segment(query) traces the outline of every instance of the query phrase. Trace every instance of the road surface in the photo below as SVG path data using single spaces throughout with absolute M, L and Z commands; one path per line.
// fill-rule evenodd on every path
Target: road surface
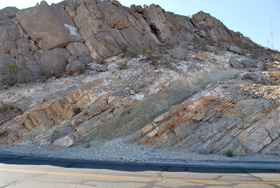
M 31 157 L 9 156 L 2 155 L 0 158 L 0 188 L 90 188 L 94 187 L 109 188 L 169 188 L 173 187 L 180 188 L 186 187 L 201 188 L 220 188 L 224 187 L 245 188 L 271 188 L 280 187 L 280 169 L 257 169 L 235 168 L 208 167 L 196 165 L 178 164 L 150 164 L 128 163 L 99 162 L 75 160 L 52 159 Z

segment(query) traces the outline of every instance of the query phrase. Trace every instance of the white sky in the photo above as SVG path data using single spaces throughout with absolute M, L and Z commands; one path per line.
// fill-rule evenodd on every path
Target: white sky
M 40 4 L 41 0 L 0 0 L 0 9 L 10 6 L 14 7 L 14 6 L 20 9 L 31 7 L 35 6 L 39 1 Z M 63 0 L 46 0 L 49 4 L 61 2 Z

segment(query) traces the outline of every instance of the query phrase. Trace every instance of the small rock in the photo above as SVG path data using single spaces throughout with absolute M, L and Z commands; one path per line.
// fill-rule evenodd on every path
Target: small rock
M 95 70 L 98 72 L 104 72 L 108 71 L 108 70 L 107 66 L 98 64 L 97 66 L 96 64 Z
M 59 146 L 65 147 L 69 147 L 73 145 L 74 144 L 74 140 L 73 136 L 69 135 L 65 136 L 54 141 L 54 145 Z
M 244 68 L 243 64 L 241 62 L 234 58 L 232 58 L 229 60 L 229 64 L 233 67 L 237 69 L 239 69 Z
M 81 145 L 83 146 L 81 147 L 85 148 L 89 148 L 90 146 L 91 145 L 87 142 Z
M 169 53 L 171 57 L 182 60 L 185 60 L 187 58 L 186 53 L 187 55 L 186 51 L 187 50 L 182 47 L 177 47 L 173 49 L 171 49 Z
M 130 92 L 130 95 L 135 95 L 136 94 L 135 90 L 130 90 L 129 94 Z
M 228 49 L 229 51 L 240 54 L 241 56 L 243 53 L 243 52 L 241 48 L 237 46 L 231 45 L 230 45 Z
M 65 70 L 67 73 L 71 75 L 77 72 L 78 73 L 83 73 L 85 70 L 85 63 L 82 62 L 78 60 L 76 60 L 72 62 L 67 65 Z

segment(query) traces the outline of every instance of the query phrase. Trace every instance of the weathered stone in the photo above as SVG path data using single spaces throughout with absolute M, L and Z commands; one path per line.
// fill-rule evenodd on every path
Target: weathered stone
M 184 47 L 179 46 L 179 47 L 174 48 L 170 50 L 170 53 L 171 57 L 182 60 L 185 60 L 187 58 L 187 54 L 186 49 L 182 48 Z
M 94 69 L 98 72 L 104 72 L 108 71 L 108 67 L 104 65 L 100 64 L 96 64 L 94 67 Z
M 11 19 L 10 19 L 6 16 L 0 13 L 1 24 L 0 25 L 0 41 L 4 43 L 7 42 L 14 42 L 18 39 L 20 38 L 20 31 L 18 26 L 15 20 Z M 8 47 L 3 46 L 6 48 Z
M 70 56 L 66 50 L 61 48 L 56 48 L 56 49 L 43 53 L 41 58 L 40 59 L 40 64 L 48 76 L 58 76 L 64 73 L 66 67 L 68 62 L 68 57 Z
M 84 122 L 80 124 L 77 128 L 77 133 L 81 136 L 82 136 L 88 133 L 95 128 L 96 128 L 103 123 L 101 121 L 94 118 L 89 121 Z
M 112 36 L 118 44 L 119 46 L 122 50 L 122 51 L 126 51 L 128 48 L 128 44 L 121 34 L 119 30 L 111 28 L 110 27 L 109 31 Z
M 122 30 L 121 29 L 121 33 L 124 38 L 127 42 L 128 44 L 127 51 L 132 52 L 142 52 L 143 45 L 147 47 L 149 47 L 145 41 L 143 39 L 142 41 L 138 39 L 142 39 L 143 37 L 141 33 L 137 30 L 135 28 L 129 27 L 129 28 Z
M 244 65 L 238 60 L 234 58 L 232 58 L 229 60 L 229 64 L 233 67 L 239 69 L 244 68 Z
M 54 141 L 54 145 L 64 147 L 68 147 L 72 146 L 75 142 L 73 136 L 71 135 L 67 135 L 65 136 L 60 138 Z
M 29 130 L 25 129 L 22 129 L 18 131 L 18 135 L 16 135 L 20 138 L 22 138 L 28 136 L 30 134 Z
M 110 57 L 111 55 L 110 51 L 106 48 L 100 43 L 96 40 L 95 36 L 92 36 L 92 37 L 88 39 L 85 43 L 91 54 L 91 57 L 95 59 L 101 59 Z
M 238 69 L 246 67 L 255 67 L 255 63 L 253 61 L 249 60 L 238 60 L 234 57 L 231 57 L 229 61 L 230 65 L 233 67 Z
M 15 59 L 10 56 L 12 55 L 6 54 L 0 54 L 0 71 L 1 75 L 0 76 L 2 80 L 5 84 L 12 85 L 14 85 L 17 81 L 18 72 L 16 71 L 19 71 L 17 64 L 16 66 L 16 61 Z
M 160 39 L 163 42 L 175 43 L 174 42 L 173 36 L 168 26 L 166 16 L 164 12 L 160 7 L 153 4 L 148 7 L 150 8 L 145 9 L 144 16 L 152 29 Z
M 73 42 L 68 45 L 66 47 L 67 50 L 71 56 L 89 56 L 90 54 L 85 44 L 77 42 Z
M 231 45 L 230 45 L 228 50 L 233 52 L 236 53 L 240 54 L 241 56 L 243 53 L 243 52 L 241 48 L 237 46 Z
M 64 9 L 57 5 L 53 4 L 50 6 L 42 5 L 31 8 L 25 9 L 17 12 L 17 18 L 19 22 L 26 32 L 30 35 L 32 39 L 38 42 L 40 48 L 44 51 L 50 50 L 59 47 L 64 47 L 71 42 L 80 40 L 81 38 L 76 27 L 72 20 Z
M 5 8 L 1 10 L 0 9 L 0 14 L 2 14 L 6 16 L 10 19 L 12 19 L 16 17 L 16 13 L 20 10 L 15 7 L 7 7 Z
M 107 23 L 110 28 L 116 28 L 114 29 L 122 30 L 127 28 L 131 25 L 130 24 L 121 6 L 117 6 L 109 3 L 104 3 L 101 7 L 100 9 L 103 14 L 104 18 L 104 19 Z
M 108 49 L 108 51 L 112 54 L 109 56 L 113 56 L 118 54 L 121 53 L 121 49 L 120 48 L 114 39 L 111 35 L 110 33 L 100 33 L 96 35 L 96 40 L 107 49 Z
M 112 139 L 133 134 L 126 141 L 137 144 L 147 144 L 152 147 L 177 149 L 182 147 L 194 152 L 206 154 L 210 153 L 223 154 L 230 149 L 237 155 L 247 155 L 253 153 L 278 154 L 279 136 L 279 76 L 276 69 L 278 61 L 270 64 L 272 51 L 268 51 L 255 45 L 240 34 L 230 31 L 218 20 L 203 12 L 198 13 L 191 18 L 167 12 L 155 5 L 143 8 L 138 6 L 123 7 L 119 3 L 107 0 L 82 0 L 65 2 L 50 6 L 44 1 L 36 8 L 18 11 L 19 25 L 15 17 L 17 10 L 7 9 L 7 13 L 0 12 L 0 40 L 0 72 L 7 72 L 0 75 L 0 82 L 9 70 L 17 74 L 9 74 L 18 81 L 20 71 L 27 71 L 33 79 L 45 76 L 59 76 L 65 73 L 76 75 L 83 71 L 86 65 L 102 73 L 91 71 L 76 77 L 51 78 L 45 82 L 16 86 L 0 92 L 1 100 L 3 104 L 0 110 L 0 143 L 13 145 L 31 143 L 42 145 L 52 144 L 65 147 L 93 139 Z M 143 54 L 143 48 L 154 49 L 161 53 L 162 60 L 156 64 L 148 63 L 142 55 L 130 60 L 129 55 Z M 255 70 L 255 62 L 262 62 L 268 71 L 260 73 Z M 240 54 L 230 58 L 230 46 L 237 46 L 243 52 L 231 51 Z M 236 75 L 244 70 L 234 70 L 229 64 L 236 69 L 250 67 L 249 72 L 241 75 Z M 31 12 L 31 26 L 28 25 L 29 17 L 24 14 Z M 254 52 L 261 53 L 255 58 Z M 254 54 L 245 58 L 244 54 Z M 79 38 L 78 29 L 83 39 Z M 122 53 L 126 54 L 113 57 Z
M 34 53 L 37 49 L 36 45 L 35 45 L 34 41 L 30 40 L 29 43 L 30 41 L 30 51 Z
M 66 72 L 67 73 L 71 75 L 75 73 L 75 72 L 79 73 L 79 74 L 84 72 L 85 71 L 85 67 L 86 67 L 85 63 L 82 62 L 78 60 L 76 60 L 74 61 L 67 64 L 69 65 L 67 65 L 65 70 Z
M 151 124 L 148 125 L 141 129 L 142 134 L 145 134 L 152 131 L 155 127 Z
M 33 126 L 32 121 L 28 118 L 27 118 L 24 123 L 26 129 L 31 130 L 33 129 Z
M 204 33 L 202 36 L 200 32 L 200 34 L 202 37 L 207 39 L 211 41 L 219 41 L 217 40 L 227 41 L 231 43 L 235 42 L 233 41 L 239 41 L 240 39 L 238 35 L 234 36 L 232 33 L 232 31 L 228 30 L 223 24 L 222 22 L 208 14 L 201 11 L 194 15 L 193 15 L 191 19 L 193 24 L 198 28 L 201 30 L 199 31 Z
M 277 139 L 271 144 L 264 149 L 263 153 L 270 155 L 276 155 L 280 156 L 280 138 Z

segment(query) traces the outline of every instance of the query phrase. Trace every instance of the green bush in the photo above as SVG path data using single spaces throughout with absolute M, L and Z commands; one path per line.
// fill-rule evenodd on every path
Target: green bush
M 162 55 L 159 53 L 155 53 L 157 52 L 156 49 L 149 49 L 145 46 L 143 44 L 142 48 L 142 51 L 145 56 L 146 56 L 146 60 L 148 61 L 152 61 L 152 64 L 155 65 L 156 63 L 162 59 Z
M 16 64 L 15 63 L 13 64 L 6 64 L 6 74 L 7 75 L 3 76 L 3 82 L 5 85 L 12 86 L 18 82 L 18 81 L 25 82 L 29 82 L 32 80 L 28 80 L 28 76 L 27 72 L 24 72 L 23 69 Z
M 234 155 L 232 150 L 228 150 L 226 153 L 226 156 L 229 157 L 233 157 Z
M 74 114 L 75 115 L 76 115 L 82 112 L 81 108 L 79 107 L 74 107 L 72 110 Z

